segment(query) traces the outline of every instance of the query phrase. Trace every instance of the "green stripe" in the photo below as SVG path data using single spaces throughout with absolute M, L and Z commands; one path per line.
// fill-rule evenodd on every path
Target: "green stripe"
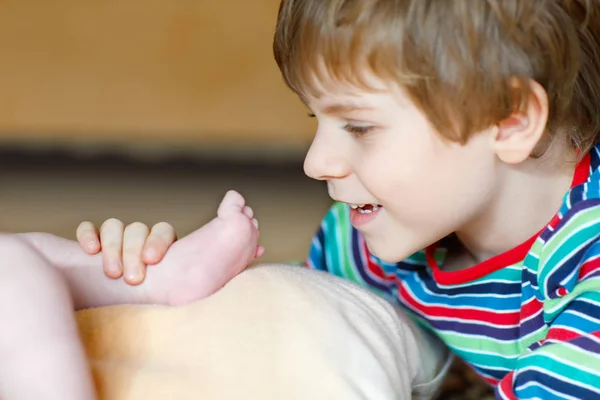
M 516 341 L 499 341 L 495 339 L 477 336 L 473 337 L 465 334 L 450 332 L 439 332 L 439 336 L 450 346 L 459 350 L 473 352 L 482 351 L 490 353 L 499 353 L 506 357 L 516 357 L 523 353 L 523 351 L 533 343 L 546 337 L 547 330 L 545 330 L 525 341 L 520 339 Z
M 600 207 L 594 207 L 579 212 L 565 225 L 554 234 L 546 243 L 540 258 L 540 264 L 551 269 L 545 268 L 539 274 L 540 276 L 539 281 L 545 280 L 547 274 L 552 272 L 552 268 L 568 254 L 583 243 L 598 237 L 598 226 L 600 223 Z M 583 229 L 581 225 L 586 225 L 591 222 L 597 222 Z
M 554 344 L 546 346 L 540 353 L 552 355 L 557 361 L 566 362 L 577 365 L 589 370 L 600 372 L 600 355 L 586 351 L 585 351 L 577 347 L 560 344 Z
M 426 265 L 427 264 L 426 253 L 424 250 L 422 250 L 410 256 L 407 260 L 408 261 L 418 264 L 422 264 Z
M 518 282 L 521 282 L 523 270 L 522 269 L 522 260 L 516 264 L 511 265 L 513 266 L 503 268 L 483 277 L 475 282 L 480 283 L 484 283 L 487 281 L 502 280 Z
M 562 227 L 546 242 L 545 251 L 549 251 L 551 252 L 562 245 L 569 237 L 573 235 L 573 232 L 580 230 L 583 225 L 587 225 L 591 222 L 600 223 L 600 207 L 591 207 L 577 212 L 569 221 L 569 222 Z M 590 225 L 594 226 L 597 224 L 592 224 Z
M 517 364 L 517 368 L 521 369 L 529 367 L 534 367 L 551 372 L 557 375 L 563 376 L 578 383 L 583 383 L 597 388 L 598 381 L 600 358 L 598 356 L 584 360 L 581 353 L 573 353 L 571 349 L 564 349 L 564 345 L 550 345 L 541 348 L 520 359 Z M 571 360 L 575 365 L 584 365 L 584 362 L 589 363 L 595 373 L 589 373 L 577 367 L 573 367 L 565 364 L 559 360 L 554 359 L 550 354 L 552 354 L 548 349 L 552 347 L 561 348 L 558 355 L 562 355 L 562 349 L 567 353 L 578 358 Z M 582 360 L 578 360 L 581 356 Z M 556 351 L 553 348 L 552 352 Z
M 471 363 L 483 367 L 490 367 L 499 368 L 514 369 L 519 358 L 520 354 L 515 355 L 493 354 L 482 354 L 477 352 L 465 351 L 458 349 L 454 349 L 454 352 L 463 359 L 467 360 Z
M 352 229 L 350 225 L 349 211 L 348 206 L 342 203 L 338 203 L 336 206 L 336 211 L 338 224 L 338 228 L 336 231 L 337 242 L 340 250 L 341 256 L 340 258 L 341 266 L 344 272 L 344 277 L 359 284 L 365 283 L 360 279 L 356 269 L 356 264 L 354 263 L 352 251 L 352 241 L 350 236 Z
M 325 253 L 329 272 L 338 277 L 344 277 L 341 268 L 339 253 L 339 244 L 337 241 L 337 223 L 335 205 L 326 215 L 324 219 L 325 225 L 325 245 L 323 249 Z
M 568 238 L 552 251 L 551 255 L 545 257 L 541 261 L 545 267 L 540 272 L 540 276 L 543 280 L 553 271 L 556 266 L 560 264 L 566 259 L 572 257 L 572 253 L 575 249 L 584 247 L 588 243 L 597 239 L 598 238 L 599 226 L 597 223 L 584 228 L 580 228 L 572 233 Z

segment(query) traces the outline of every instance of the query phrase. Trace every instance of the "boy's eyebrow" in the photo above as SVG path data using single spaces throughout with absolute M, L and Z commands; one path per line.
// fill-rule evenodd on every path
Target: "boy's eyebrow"
M 323 114 L 335 115 L 339 114 L 348 113 L 354 111 L 372 110 L 375 108 L 364 105 L 352 104 L 333 104 L 325 107 L 323 110 Z

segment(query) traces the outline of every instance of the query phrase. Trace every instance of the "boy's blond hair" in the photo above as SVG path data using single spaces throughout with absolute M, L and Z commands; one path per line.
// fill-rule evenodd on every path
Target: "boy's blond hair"
M 471 135 L 501 121 L 525 105 L 530 97 L 529 79 L 537 81 L 547 91 L 550 112 L 547 129 L 550 139 L 563 131 L 568 142 L 585 153 L 597 142 L 600 134 L 600 0 L 282 0 L 274 40 L 274 52 L 276 60 L 287 84 L 302 97 L 321 94 L 318 89 L 330 79 L 365 87 L 364 71 L 370 71 L 381 78 L 394 80 L 401 85 L 409 97 L 425 114 L 436 130 L 445 137 L 465 143 Z

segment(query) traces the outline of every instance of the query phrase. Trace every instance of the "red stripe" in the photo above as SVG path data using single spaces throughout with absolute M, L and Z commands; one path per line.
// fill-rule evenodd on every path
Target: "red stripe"
M 577 338 L 581 337 L 581 334 L 564 328 L 560 328 L 551 328 L 542 343 L 542 344 L 548 341 L 548 340 L 565 342 L 577 339 Z
M 504 399 L 511 400 L 518 400 L 513 390 L 514 371 L 512 371 L 503 378 L 499 385 L 499 391 Z
M 577 332 L 574 332 L 564 328 L 551 328 L 548 333 L 545 339 L 539 342 L 541 345 L 545 344 L 547 340 L 566 342 L 570 341 L 575 340 L 584 336 Z M 600 331 L 590 333 L 586 333 L 585 336 L 591 336 L 600 339 Z
M 584 263 L 580 269 L 579 274 L 579 278 L 581 279 L 586 276 L 595 271 L 600 269 L 600 257 L 591 260 Z
M 577 186 L 583 184 L 588 180 L 590 172 L 591 164 L 591 158 L 590 153 L 587 153 L 583 159 L 579 163 L 575 171 L 574 176 L 571 187 Z
M 450 307 L 423 305 L 405 289 L 405 285 L 401 284 L 399 287 L 400 296 L 412 307 L 428 318 L 434 317 L 451 319 L 463 321 L 480 322 L 484 322 L 499 326 L 513 326 L 519 324 L 519 312 L 503 313 L 470 309 L 459 309 Z
M 493 386 L 499 385 L 498 384 L 498 379 L 493 378 L 489 377 L 485 377 L 478 374 L 484 381 Z
M 362 244 L 362 248 L 368 272 L 374 276 L 382 280 L 386 281 L 390 281 L 390 277 L 386 276 L 381 266 L 375 263 L 370 256 L 370 253 L 367 246 L 366 242 L 361 238 L 359 238 L 360 243 Z
M 538 314 L 543 308 L 543 303 L 539 301 L 536 297 L 532 297 L 529 301 L 521 306 L 520 316 L 520 320 L 522 321 L 527 319 L 534 315 Z
M 508 266 L 516 264 L 524 259 L 542 230 L 534 236 L 520 245 L 504 253 L 498 255 L 469 268 L 457 271 L 444 271 L 439 268 L 434 257 L 435 251 L 437 244 L 427 247 L 426 252 L 427 262 L 432 269 L 435 280 L 440 284 L 445 285 L 455 285 L 474 281 Z

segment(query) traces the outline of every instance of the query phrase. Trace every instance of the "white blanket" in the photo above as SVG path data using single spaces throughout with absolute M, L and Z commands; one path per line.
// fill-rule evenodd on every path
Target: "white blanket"
M 77 314 L 80 329 L 92 366 L 100 398 L 114 400 L 192 399 L 329 400 L 430 398 L 436 391 L 450 362 L 445 348 L 418 329 L 394 308 L 378 297 L 345 281 L 326 274 L 291 266 L 265 265 L 248 269 L 211 297 L 184 307 L 136 306 L 129 305 L 85 310 Z

